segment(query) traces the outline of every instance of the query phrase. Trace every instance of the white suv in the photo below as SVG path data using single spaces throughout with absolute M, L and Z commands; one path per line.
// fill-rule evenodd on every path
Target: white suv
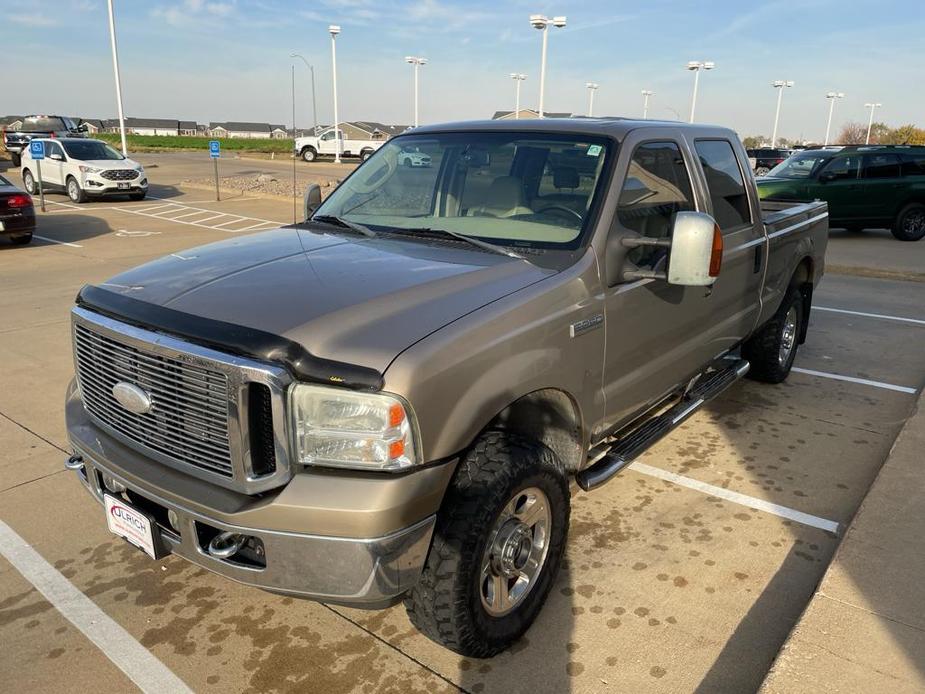
M 127 194 L 131 200 L 142 200 L 145 196 L 149 186 L 144 169 L 139 163 L 127 158 L 103 141 L 83 138 L 49 138 L 40 140 L 45 143 L 45 157 L 41 162 L 42 185 L 45 190 L 62 190 L 76 203 L 85 202 L 89 196 L 97 196 L 113 194 Z M 38 168 L 27 148 L 22 151 L 21 173 L 25 190 L 30 194 L 38 194 Z

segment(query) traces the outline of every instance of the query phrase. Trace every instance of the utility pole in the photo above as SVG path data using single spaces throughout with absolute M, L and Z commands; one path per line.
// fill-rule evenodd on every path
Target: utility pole
M 113 0 L 108 0 L 108 15 L 115 82 L 118 114 L 119 119 L 122 150 L 123 156 L 127 157 L 127 149 L 125 127 L 121 89 L 121 85 L 116 36 L 115 32 L 114 19 Z
M 785 88 L 793 87 L 794 83 L 793 81 L 777 80 L 772 83 L 772 87 L 778 90 L 778 95 L 771 144 L 772 148 L 776 147 L 777 141 L 778 126 L 782 100 L 782 96 Z

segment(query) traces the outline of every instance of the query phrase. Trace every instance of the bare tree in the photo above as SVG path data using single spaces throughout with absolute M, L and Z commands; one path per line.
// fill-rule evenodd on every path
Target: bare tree
M 836 143 L 845 145 L 854 144 L 863 144 L 867 134 L 867 125 L 859 122 L 847 122 L 842 127 L 836 140 Z

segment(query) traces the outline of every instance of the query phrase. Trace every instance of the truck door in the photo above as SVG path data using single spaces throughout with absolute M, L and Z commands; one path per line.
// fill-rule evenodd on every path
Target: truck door
M 674 387 L 696 374 L 714 355 L 709 337 L 715 330 L 713 315 L 714 298 L 707 288 L 670 285 L 662 280 L 636 280 L 605 287 L 605 345 L 603 387 L 605 399 L 604 430 L 611 429 L 647 405 L 653 404 Z M 620 191 L 614 222 L 609 232 L 608 246 L 621 248 L 620 239 L 637 235 L 668 238 L 677 212 L 697 209 L 690 173 L 692 169 L 689 152 L 679 132 L 661 130 L 648 139 L 644 130 L 632 132 L 623 143 L 615 179 Z M 625 260 L 619 260 L 622 267 L 633 266 L 641 270 L 664 271 L 667 260 L 667 248 L 643 247 L 627 251 Z
M 329 130 L 320 136 L 319 145 L 319 153 L 332 155 L 336 154 L 335 143 L 335 130 Z
M 760 309 L 760 298 L 762 279 L 766 262 L 766 244 L 763 224 L 755 224 L 758 207 L 748 194 L 755 188 L 746 186 L 745 168 L 746 160 L 737 156 L 737 149 L 729 140 L 720 138 L 694 139 L 693 148 L 699 162 L 706 188 L 704 192 L 708 205 L 705 210 L 711 214 L 721 229 L 724 245 L 722 269 L 712 289 L 710 300 L 712 306 L 710 343 L 714 354 L 730 349 L 743 340 L 754 328 Z
M 863 156 L 861 175 L 862 184 L 859 193 L 863 198 L 864 210 L 863 216 L 874 222 L 892 221 L 898 212 L 904 189 L 900 157 L 895 153 L 868 153 Z

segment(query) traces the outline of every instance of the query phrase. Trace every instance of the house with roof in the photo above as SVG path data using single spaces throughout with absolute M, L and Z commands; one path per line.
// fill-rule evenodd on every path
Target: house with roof
M 286 131 L 285 126 L 266 123 L 254 122 L 210 122 L 209 127 L 209 133 L 211 137 L 228 138 L 269 138 L 274 137 L 273 131 L 281 131 L 282 135 L 277 134 L 275 137 L 286 137 Z
M 6 116 L 0 117 L 0 129 L 7 130 L 19 130 L 23 123 L 23 116 L 16 116 L 8 115 Z
M 339 125 L 339 129 L 343 134 L 344 139 L 351 140 L 386 140 L 409 129 L 408 125 L 390 125 L 378 122 L 366 121 L 342 121 Z M 319 137 L 331 130 L 334 126 L 319 126 Z
M 95 135 L 106 131 L 108 127 L 108 123 L 106 119 L 82 118 L 78 118 L 78 124 L 85 127 L 86 132 L 90 135 Z
M 539 118 L 539 110 L 523 108 L 519 111 L 507 110 L 496 111 L 492 116 L 492 120 L 532 119 Z M 573 114 L 565 112 L 547 112 L 544 112 L 544 118 L 572 118 Z

